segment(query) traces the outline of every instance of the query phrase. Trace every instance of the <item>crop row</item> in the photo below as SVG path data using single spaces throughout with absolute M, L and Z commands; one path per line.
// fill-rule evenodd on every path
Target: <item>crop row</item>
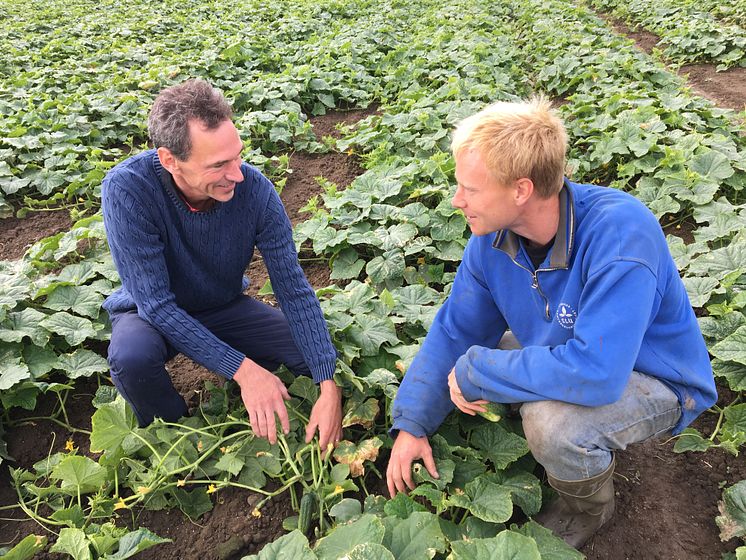
M 746 67 L 746 28 L 744 22 L 746 7 L 742 2 L 730 2 L 714 4 L 706 2 L 682 2 L 675 0 L 654 1 L 650 0 L 634 0 L 627 2 L 616 0 L 590 0 L 593 6 L 622 19 L 633 28 L 641 27 L 659 36 L 663 57 L 679 65 L 698 62 L 717 63 L 720 69 L 736 66 Z

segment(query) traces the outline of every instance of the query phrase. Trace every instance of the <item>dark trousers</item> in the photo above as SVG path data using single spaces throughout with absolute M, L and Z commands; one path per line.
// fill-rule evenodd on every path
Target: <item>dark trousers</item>
M 120 393 L 133 409 L 140 427 L 146 427 L 156 416 L 168 421 L 176 421 L 187 413 L 187 406 L 183 398 L 175 389 L 164 364 L 178 353 L 152 325 L 139 317 L 135 310 L 116 314 L 112 318 L 112 333 L 108 357 L 113 382 Z M 217 337 L 263 367 L 271 371 L 284 364 L 296 375 L 311 376 L 310 370 L 292 338 L 287 320 L 280 310 L 257 301 L 247 296 L 241 296 L 225 306 L 191 314 L 196 319 Z

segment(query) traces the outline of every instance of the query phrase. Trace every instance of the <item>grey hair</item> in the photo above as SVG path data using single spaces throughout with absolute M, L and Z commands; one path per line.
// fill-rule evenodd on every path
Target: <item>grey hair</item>
M 210 131 L 232 117 L 232 108 L 221 92 L 202 79 L 190 79 L 180 84 L 169 87 L 160 92 L 153 103 L 148 120 L 148 132 L 155 148 L 165 147 L 179 160 L 184 161 L 188 159 L 192 148 L 188 125 L 190 120 L 197 120 Z

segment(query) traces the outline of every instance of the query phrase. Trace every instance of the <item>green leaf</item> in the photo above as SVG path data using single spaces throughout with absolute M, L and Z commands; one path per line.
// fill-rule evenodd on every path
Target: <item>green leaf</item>
M 27 277 L 21 273 L 11 274 L 0 272 L 0 309 L 4 308 L 11 309 L 15 306 L 17 302 L 24 300 L 29 294 L 31 290 L 29 281 Z
M 387 548 L 380 544 L 374 543 L 362 543 L 354 547 L 345 557 L 348 560 L 395 560 L 395 557 Z
M 532 538 L 510 530 L 505 530 L 492 539 L 476 539 L 468 541 L 451 542 L 453 554 L 449 558 L 453 560 L 543 560 L 536 543 Z
M 446 539 L 441 529 L 437 516 L 429 512 L 413 512 L 406 520 L 395 517 L 388 517 L 384 519 L 386 531 L 383 543 L 393 554 L 395 558 L 405 558 L 413 560 L 430 560 L 438 553 L 444 553 L 446 549 Z
M 714 290 L 718 287 L 719 283 L 716 279 L 709 277 L 684 277 L 683 281 L 692 306 L 695 307 L 703 307 L 709 300 Z
M 0 391 L 6 391 L 18 383 L 31 378 L 31 374 L 27 366 L 16 362 L 15 364 L 4 361 L 1 365 L 0 374 Z
M 716 517 L 716 522 L 721 531 L 720 534 L 721 541 L 727 541 L 736 537 L 746 537 L 746 480 L 743 480 L 723 491 L 722 499 L 718 504 L 720 516 Z
M 318 556 L 310 549 L 307 538 L 299 530 L 295 530 L 268 544 L 262 549 L 258 555 L 245 556 L 240 560 L 317 560 Z
M 398 492 L 395 497 L 385 503 L 384 511 L 387 516 L 393 516 L 402 519 L 407 519 L 413 512 L 420 511 L 427 511 L 427 508 L 418 503 L 409 496 L 401 492 Z
M 376 236 L 381 240 L 381 248 L 385 251 L 391 251 L 392 249 L 401 248 L 408 244 L 417 235 L 418 230 L 415 225 L 407 223 L 400 223 L 386 228 L 378 228 L 375 232 Z
M 99 314 L 104 297 L 89 286 L 71 286 L 67 285 L 57 287 L 47 298 L 44 306 L 57 311 L 66 311 L 70 310 L 77 314 L 86 316 L 95 319 Z
M 420 463 L 414 463 L 412 467 L 413 475 L 413 479 L 417 485 L 426 482 L 430 483 L 440 490 L 444 490 L 447 485 L 453 480 L 455 465 L 454 461 L 448 458 L 444 458 L 436 456 L 434 459 L 436 464 L 436 468 L 439 475 L 437 479 L 432 477 L 424 465 Z
M 723 377 L 727 380 L 728 385 L 732 391 L 746 391 L 746 366 L 735 362 L 724 362 L 717 359 L 713 359 L 712 362 L 713 371 L 716 376 Z
M 91 459 L 83 456 L 69 455 L 64 458 L 53 470 L 50 476 L 54 480 L 61 481 L 61 490 L 71 494 L 95 492 L 107 483 L 109 475 L 108 470 Z
M 145 528 L 139 528 L 126 534 L 120 539 L 118 550 L 115 554 L 107 555 L 103 558 L 106 560 L 124 560 L 132 557 L 141 552 L 158 544 L 172 542 L 171 539 L 162 538 Z
M 41 347 L 34 345 L 24 345 L 23 352 L 23 358 L 32 376 L 36 378 L 41 376 L 56 368 L 58 363 L 58 357 L 53 351 L 46 347 Z
M 385 531 L 383 524 L 379 518 L 370 514 L 365 514 L 358 519 L 348 524 L 339 525 L 326 536 L 318 540 L 314 551 L 319 560 L 337 560 L 347 554 L 359 544 L 370 543 L 379 544 L 383 542 Z
M 88 338 L 95 338 L 96 332 L 91 321 L 81 317 L 74 316 L 66 312 L 57 312 L 45 318 L 40 324 L 49 331 L 64 337 L 67 343 L 72 346 L 76 346 L 80 344 Z
M 304 401 L 313 405 L 317 401 L 319 393 L 318 386 L 314 383 L 312 379 L 302 376 L 298 376 L 288 388 L 288 392 L 292 395 L 297 397 Z
M 220 470 L 228 472 L 234 476 L 238 475 L 244 467 L 244 461 L 233 453 L 227 452 L 222 455 L 214 467 Z
M 585 557 L 580 552 L 568 545 L 565 541 L 558 537 L 550 530 L 533 521 L 529 521 L 519 528 L 512 526 L 511 530 L 532 538 L 536 543 L 542 560 L 583 560 Z
M 704 253 L 693 259 L 689 266 L 689 273 L 698 276 L 710 276 L 720 280 L 724 278 L 734 270 L 742 269 L 746 270 L 746 242 L 742 237 L 728 245 L 728 246 Z
M 30 307 L 24 309 L 20 312 L 14 313 L 9 313 L 0 330 L 0 339 L 9 342 L 21 342 L 24 337 L 28 337 L 36 346 L 45 347 L 49 340 L 49 332 L 39 324 L 48 316 Z
M 359 500 L 348 498 L 343 498 L 342 500 L 333 506 L 329 511 L 330 516 L 335 519 L 336 523 L 345 523 L 357 519 L 362 513 L 362 506 Z
M 179 488 L 174 488 L 172 492 L 182 512 L 192 520 L 197 520 L 205 513 L 212 510 L 213 506 L 212 501 L 207 493 L 207 489 L 203 487 L 199 487 L 189 491 Z
M 715 182 L 719 182 L 732 176 L 735 172 L 726 156 L 714 150 L 707 150 L 694 157 L 690 164 L 690 169 Z
M 387 342 L 392 345 L 398 344 L 399 340 L 393 323 L 389 318 L 372 316 L 365 318 L 362 324 L 357 322 L 348 329 L 347 334 L 351 341 L 360 346 L 362 356 L 374 356 L 379 354 L 379 350 L 382 344 Z
M 75 560 L 94 560 L 89 546 L 89 541 L 85 533 L 82 529 L 72 528 L 63 528 L 60 532 L 59 537 L 55 543 L 51 548 L 51 552 L 56 552 L 69 554 Z
M 400 278 L 403 274 L 406 266 L 403 254 L 400 249 L 393 249 L 372 259 L 366 266 L 366 272 L 373 282 L 379 284 L 389 280 Z
M 98 354 L 92 351 L 82 348 L 80 348 L 69 354 L 63 354 L 59 356 L 57 368 L 67 373 L 69 378 L 74 379 L 81 377 L 88 377 L 97 373 L 104 373 L 109 371 L 109 366 L 107 360 Z
M 743 325 L 734 332 L 710 348 L 710 353 L 717 358 L 723 361 L 731 361 L 746 365 L 746 325 Z
M 3 560 L 31 560 L 35 554 L 42 551 L 46 547 L 47 541 L 47 537 L 32 534 L 27 536 L 6 553 L 2 556 Z
M 76 504 L 71 507 L 58 510 L 53 513 L 50 517 L 56 521 L 62 522 L 73 528 L 82 528 L 85 522 L 86 518 L 82 509 L 79 505 Z
M 746 433 L 746 403 L 731 405 L 725 408 L 723 413 L 726 421 L 723 427 L 731 432 L 742 432 Z
M 473 432 L 471 441 L 472 445 L 481 450 L 485 457 L 491 460 L 498 470 L 504 470 L 508 465 L 529 452 L 528 446 L 526 440 L 515 434 L 508 432 L 498 423 L 489 423 L 478 427 Z
M 136 422 L 132 412 L 120 395 L 113 403 L 103 405 L 92 415 L 92 431 L 90 439 L 90 450 L 94 453 L 115 453 L 125 439 L 136 428 Z
M 331 267 L 331 273 L 330 278 L 332 280 L 357 278 L 365 265 L 365 261 L 359 257 L 357 252 L 352 248 L 347 248 L 342 251 L 332 260 Z
M 696 451 L 698 452 L 705 451 L 714 445 L 714 443 L 708 439 L 703 438 L 697 430 L 693 428 L 686 428 L 677 438 L 673 451 L 679 453 L 690 451 Z
M 464 489 L 465 493 L 453 494 L 449 497 L 449 504 L 466 509 L 482 520 L 494 523 L 504 523 L 512 517 L 513 507 L 510 489 L 494 483 L 482 476 L 468 483 Z
M 466 220 L 462 213 L 455 214 L 447 218 L 435 212 L 431 225 L 430 236 L 434 241 L 452 241 L 464 238 L 464 232 L 467 226 Z
M 731 312 L 724 315 L 716 317 L 711 316 L 703 317 L 699 317 L 698 322 L 701 330 L 704 337 L 716 341 L 724 339 L 735 331 L 741 326 L 746 324 L 746 317 L 740 312 Z

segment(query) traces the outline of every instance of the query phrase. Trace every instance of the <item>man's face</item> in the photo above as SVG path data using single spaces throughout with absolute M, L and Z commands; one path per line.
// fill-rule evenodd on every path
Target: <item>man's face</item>
M 190 203 L 200 203 L 211 199 L 221 202 L 226 202 L 232 199 L 236 184 L 244 179 L 241 169 L 243 146 L 236 128 L 230 120 L 226 120 L 213 130 L 207 130 L 200 121 L 193 120 L 188 124 L 193 148 L 188 158 L 183 161 L 174 158 L 171 171 L 175 182 Z
M 485 235 L 501 229 L 511 229 L 520 215 L 520 209 L 515 203 L 515 187 L 500 184 L 488 169 L 479 153 L 475 150 L 465 149 L 456 156 L 456 171 L 457 189 L 451 204 L 463 212 L 474 235 Z

